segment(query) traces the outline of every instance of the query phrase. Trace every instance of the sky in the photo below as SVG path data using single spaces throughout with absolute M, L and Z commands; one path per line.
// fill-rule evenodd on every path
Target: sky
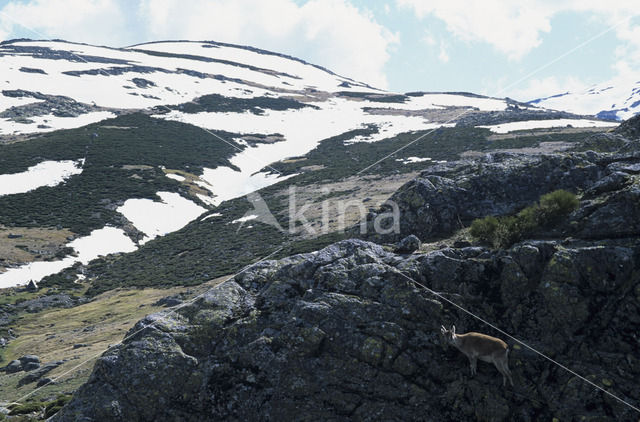
M 150 41 L 175 39 L 210 40 L 253 46 L 294 56 L 325 67 L 339 74 L 394 92 L 427 91 L 463 91 L 499 97 L 509 97 L 524 101 L 570 91 L 579 91 L 601 83 L 626 83 L 640 79 L 640 18 L 636 0 L 520 0 L 124 0 L 0 0 L 0 38 L 60 39 L 112 47 L 122 47 Z

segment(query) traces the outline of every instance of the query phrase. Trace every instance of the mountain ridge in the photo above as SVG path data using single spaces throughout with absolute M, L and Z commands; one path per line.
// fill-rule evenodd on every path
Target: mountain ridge
M 579 114 L 592 115 L 604 119 L 626 120 L 640 113 L 640 81 L 627 80 L 619 81 L 614 80 L 594 85 L 582 91 L 561 93 L 528 101 L 527 103 L 553 109 L 559 109 Z

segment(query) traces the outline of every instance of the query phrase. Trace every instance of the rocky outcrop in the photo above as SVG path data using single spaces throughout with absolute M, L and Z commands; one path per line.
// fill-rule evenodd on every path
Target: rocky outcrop
M 41 101 L 34 103 L 18 106 L 14 106 L 0 112 L 0 117 L 5 118 L 12 119 L 16 121 L 28 119 L 32 117 L 51 114 L 57 117 L 76 117 L 80 115 L 94 111 L 102 110 L 102 108 L 91 105 L 80 103 L 68 97 L 43 94 L 39 92 L 35 92 L 22 90 L 3 90 L 0 94 L 9 97 L 30 97 Z
M 64 363 L 64 360 L 56 360 L 58 361 L 49 362 L 40 366 L 39 363 L 37 367 L 31 367 L 31 369 L 27 369 L 27 365 L 25 365 L 25 371 L 29 371 L 27 375 L 20 379 L 18 383 L 18 387 L 40 380 L 43 376 Z
M 398 230 L 394 233 L 390 227 L 381 226 L 388 231 L 380 235 L 374 226 L 383 215 L 391 215 L 395 209 L 386 203 L 379 211 L 368 214 L 366 238 L 380 243 L 391 243 L 413 234 L 424 240 L 448 237 L 456 231 L 467 226 L 475 219 L 491 215 L 497 216 L 514 214 L 525 207 L 534 203 L 544 194 L 560 188 L 582 195 L 580 208 L 556 235 L 595 239 L 627 237 L 640 235 L 640 152 L 629 152 L 613 154 L 602 154 L 589 151 L 582 153 L 545 155 L 532 156 L 523 154 L 495 153 L 474 161 L 466 160 L 431 166 L 418 177 L 404 185 L 389 200 L 397 205 L 399 213 Z
M 1 369 L 5 372 L 11 374 L 9 373 L 14 373 L 19 372 L 23 370 L 23 366 L 21 362 L 18 360 L 14 360 L 10 362 L 9 363 L 9 364 L 3 368 Z
M 617 128 L 616 127 L 615 133 L 619 134 L 627 138 L 632 139 L 640 139 L 640 115 L 637 115 L 625 121 Z
M 53 294 L 43 295 L 36 298 L 23 301 L 13 306 L 14 311 L 18 311 L 23 310 L 30 313 L 40 312 L 46 309 L 55 308 L 69 308 L 86 301 L 83 297 L 79 299 L 64 293 L 55 293 Z
M 34 355 L 26 355 L 10 362 L 9 364 L 2 368 L 0 368 L 0 371 L 3 371 L 7 373 L 14 373 L 22 371 L 29 371 L 40 368 L 40 360 L 38 356 Z
M 395 255 L 372 243 L 348 239 L 311 254 L 260 263 L 182 307 L 146 317 L 132 329 L 124 342 L 105 353 L 97 362 L 89 381 L 77 391 L 73 399 L 53 420 L 58 421 L 299 420 L 481 420 L 485 421 L 586 420 L 635 420 L 637 413 L 623 404 L 452 305 L 449 300 L 492 323 L 634 405 L 640 405 L 638 394 L 640 311 L 640 241 L 618 243 L 538 241 L 521 243 L 506 251 L 492 251 L 481 247 L 447 248 L 420 255 Z M 453 324 L 461 331 L 479 331 L 506 339 L 511 346 L 510 363 L 516 387 L 502 387 L 502 378 L 493 366 L 480 362 L 477 375 L 471 378 L 466 358 L 456 350 L 445 347 L 439 333 L 440 324 Z M 420 288 L 412 279 L 432 290 Z
M 483 125 L 494 125 L 519 121 L 541 120 L 564 119 L 578 119 L 584 116 L 582 116 L 562 111 L 557 111 L 538 109 L 530 109 L 526 104 L 518 103 L 507 98 L 508 104 L 508 108 L 501 111 L 475 111 L 470 113 L 466 113 L 458 119 L 456 126 L 476 127 Z
M 26 287 L 26 290 L 30 292 L 36 292 L 38 289 L 37 281 L 36 283 L 34 280 L 30 280 Z
M 400 188 L 390 199 L 397 204 L 400 212 L 399 233 L 378 235 L 372 226 L 378 215 L 394 211 L 388 206 L 384 206 L 379 212 L 368 215 L 369 239 L 380 242 L 395 241 L 413 233 L 423 240 L 447 236 L 467 225 L 473 220 L 488 215 L 501 215 L 512 214 L 538 200 L 541 195 L 557 189 L 565 189 L 575 192 L 588 187 L 604 176 L 604 169 L 590 161 L 586 154 L 533 156 L 521 154 L 497 153 L 490 154 L 478 160 L 465 160 L 431 166 L 418 177 Z
M 14 314 L 10 312 L 11 310 L 10 308 L 8 313 L 6 309 L 0 308 L 0 327 L 6 326 L 10 324 L 12 320 L 16 319 Z
M 176 294 L 178 295 L 172 295 L 164 297 L 160 299 L 153 303 L 153 306 L 159 306 L 172 307 L 177 306 L 184 302 L 185 298 L 186 300 L 186 295 L 180 294 Z

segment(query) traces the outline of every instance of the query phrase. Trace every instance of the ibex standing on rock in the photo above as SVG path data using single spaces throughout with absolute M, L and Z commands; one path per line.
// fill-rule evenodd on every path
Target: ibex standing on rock
M 469 358 L 472 376 L 476 374 L 477 359 L 494 364 L 498 370 L 503 376 L 503 385 L 506 386 L 507 377 L 512 387 L 513 383 L 511 373 L 508 367 L 508 347 L 506 343 L 500 339 L 483 334 L 472 332 L 461 334 L 456 334 L 454 325 L 449 331 L 443 326 L 441 326 L 441 331 L 448 343 L 453 345 Z

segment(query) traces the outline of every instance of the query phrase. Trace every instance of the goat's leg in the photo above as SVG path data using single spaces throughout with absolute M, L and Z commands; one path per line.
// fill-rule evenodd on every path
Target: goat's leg
M 511 373 L 508 367 L 508 363 L 503 361 L 494 361 L 494 363 L 499 372 L 503 375 L 503 386 L 506 386 L 506 383 L 507 379 L 508 379 L 512 387 L 514 385 L 512 379 Z
M 507 376 L 511 386 L 513 387 L 514 385 L 512 378 L 512 377 L 509 367 L 508 369 L 508 364 L 505 364 L 505 370 L 506 376 Z
M 469 356 L 470 365 L 471 373 L 472 376 L 476 374 L 477 368 L 477 358 L 473 356 Z
M 496 368 L 503 377 L 503 387 L 506 386 L 506 375 L 505 370 L 503 364 L 500 360 L 496 360 L 494 357 L 493 363 Z

